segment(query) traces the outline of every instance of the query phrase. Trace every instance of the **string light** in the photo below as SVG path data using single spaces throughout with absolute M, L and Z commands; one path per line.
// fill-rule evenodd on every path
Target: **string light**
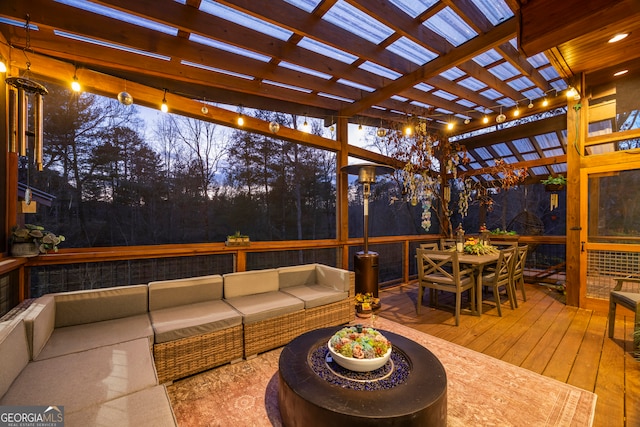
M 75 71 L 74 69 L 74 74 L 72 84 L 71 82 L 71 87 L 74 92 L 79 92 L 81 91 L 81 87 L 78 80 L 77 73 L 77 67 Z
M 166 97 L 167 90 L 165 88 L 164 91 L 161 107 L 160 108 L 163 113 L 167 113 L 168 111 L 168 107 Z
M 240 126 L 244 126 L 244 118 L 242 113 L 240 113 L 237 118 L 237 125 Z
M 521 114 L 520 113 L 519 107 L 517 101 L 516 103 L 516 107 L 513 113 L 514 118 L 515 117 L 517 117 Z
M 547 107 L 549 103 L 547 97 L 545 96 L 543 101 L 542 104 L 543 107 Z
M 529 101 L 528 108 L 531 109 L 535 106 L 534 105 L 531 99 Z
M 305 121 L 303 123 L 302 127 L 302 131 L 306 133 L 310 133 L 311 129 L 306 117 L 305 116 Z
M 412 127 L 409 125 L 408 125 L 404 128 L 404 132 L 405 136 L 411 136 L 413 132 Z

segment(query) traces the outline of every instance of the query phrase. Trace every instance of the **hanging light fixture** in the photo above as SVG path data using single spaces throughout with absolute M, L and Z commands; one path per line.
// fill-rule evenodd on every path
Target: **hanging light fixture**
M 242 113 L 239 113 L 238 117 L 237 118 L 237 125 L 240 126 L 244 126 L 244 117 Z
M 533 100 L 529 100 L 528 108 L 531 109 L 535 106 L 534 105 L 532 101 Z
M 521 114 L 520 113 L 518 102 L 516 102 L 516 107 L 513 113 L 514 118 L 515 117 L 517 117 Z
M 547 107 L 549 102 L 548 101 L 547 96 L 546 98 L 546 94 L 543 100 L 542 105 L 543 107 Z
M 496 122 L 498 123 L 502 123 L 506 120 L 506 116 L 502 113 L 502 107 L 500 107 L 500 113 L 496 118 Z
M 269 124 L 269 128 L 271 132 L 275 134 L 276 133 L 279 131 L 280 127 L 279 123 L 278 123 L 275 121 L 271 121 Z
M 71 86 L 72 90 L 77 93 L 81 91 L 81 87 L 77 76 L 77 66 L 76 69 L 74 71 L 73 82 L 72 80 Z
M 359 124 L 358 128 L 358 132 L 362 133 L 364 130 L 362 124 Z
M 310 126 L 307 120 L 307 117 L 305 117 L 305 121 L 303 123 L 302 127 L 302 131 L 306 133 L 310 133 L 310 130 L 311 132 Z
M 166 97 L 167 90 L 165 89 L 164 88 L 164 93 L 162 101 L 161 108 L 160 108 L 163 113 L 167 113 L 168 111 L 168 107 Z

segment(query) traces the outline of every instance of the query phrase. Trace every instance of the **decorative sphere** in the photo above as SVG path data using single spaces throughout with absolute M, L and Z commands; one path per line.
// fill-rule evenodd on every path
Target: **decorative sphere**
M 209 110 L 208 110 L 207 106 L 202 106 L 201 110 L 202 114 L 206 114 L 205 115 L 207 114 Z
M 464 120 L 464 124 L 469 124 L 470 122 L 470 118 L 469 120 L 468 118 Z
M 502 123 L 506 120 L 506 116 L 505 115 L 501 113 L 496 118 L 496 122 L 498 123 Z
M 121 91 L 117 96 L 118 101 L 122 104 L 127 106 L 133 104 L 133 98 L 128 92 L 124 91 Z
M 378 137 L 385 137 L 387 133 L 387 130 L 383 128 L 378 128 L 376 132 L 376 133 Z
M 279 131 L 280 127 L 279 123 L 275 122 L 276 121 L 271 121 L 269 124 L 269 128 L 272 133 L 276 133 Z

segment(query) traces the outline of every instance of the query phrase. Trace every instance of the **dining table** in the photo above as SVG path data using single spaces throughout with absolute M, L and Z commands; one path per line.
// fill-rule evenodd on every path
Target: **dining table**
M 472 266 L 475 270 L 476 274 L 476 311 L 472 314 L 481 315 L 482 313 L 482 274 L 485 267 L 489 265 L 496 264 L 499 258 L 499 252 L 477 255 L 479 254 L 471 254 L 464 252 L 458 252 L 458 260 L 460 264 L 464 264 Z M 437 258 L 437 255 L 431 254 L 431 258 Z

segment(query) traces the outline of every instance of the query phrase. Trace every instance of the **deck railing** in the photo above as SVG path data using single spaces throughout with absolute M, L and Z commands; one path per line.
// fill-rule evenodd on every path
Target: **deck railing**
M 349 239 L 346 243 L 333 240 L 253 242 L 248 246 L 226 246 L 222 243 L 99 248 L 61 249 L 59 253 L 19 260 L 6 259 L 13 267 L 0 266 L 0 285 L 13 292 L 2 292 L 8 299 L 2 307 L 5 311 L 20 300 L 29 297 L 37 297 L 47 293 L 140 284 L 156 280 L 163 280 L 212 274 L 219 274 L 316 262 L 353 270 L 353 257 L 363 246 L 363 239 Z M 379 253 L 378 275 L 381 287 L 408 282 L 415 279 L 417 275 L 414 255 L 418 244 L 440 240 L 440 235 L 421 235 L 417 236 L 369 237 L 369 250 Z M 526 266 L 535 271 L 543 272 L 564 263 L 565 245 L 565 236 L 521 236 L 519 241 L 532 245 Z

